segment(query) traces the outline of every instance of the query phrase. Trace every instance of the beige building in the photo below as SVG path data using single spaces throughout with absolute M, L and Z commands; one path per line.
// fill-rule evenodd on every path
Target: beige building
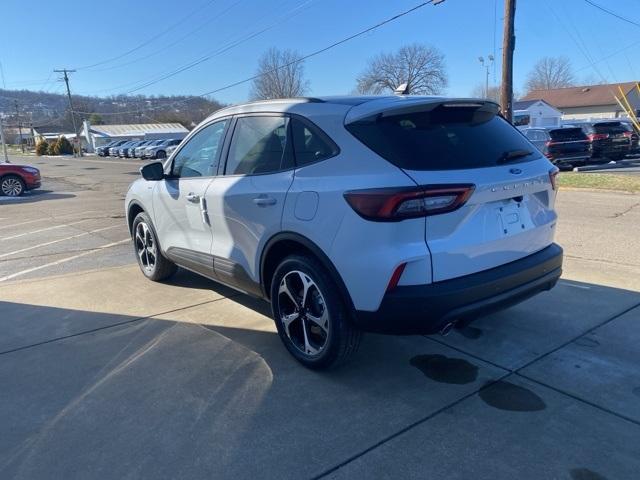
M 543 100 L 562 112 L 562 118 L 566 120 L 584 120 L 627 117 L 625 112 L 616 101 L 616 96 L 620 98 L 620 86 L 636 115 L 640 112 L 640 93 L 636 86 L 637 82 L 628 82 L 624 83 L 571 87 L 548 90 L 534 90 L 521 99 L 525 101 L 530 100 Z

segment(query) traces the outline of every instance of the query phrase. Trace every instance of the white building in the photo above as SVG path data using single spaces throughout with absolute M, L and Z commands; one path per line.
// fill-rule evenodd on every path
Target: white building
M 558 110 L 541 99 L 530 99 L 514 102 L 513 107 L 513 123 L 517 128 L 539 127 L 555 127 L 560 126 L 561 122 L 562 112 Z
M 104 145 L 115 140 L 148 140 L 169 138 L 174 139 L 183 139 L 189 132 L 185 127 L 178 123 L 133 124 L 115 125 L 92 125 L 85 121 L 82 128 L 82 136 L 87 138 L 88 150 L 92 152 L 96 147 Z
M 562 112 L 562 118 L 569 120 L 591 120 L 627 117 L 626 113 L 615 98 L 622 99 L 621 90 L 637 116 L 640 106 L 640 92 L 637 86 L 637 82 L 627 82 L 625 83 L 581 86 L 546 90 L 534 90 L 521 99 L 525 101 L 542 99 Z

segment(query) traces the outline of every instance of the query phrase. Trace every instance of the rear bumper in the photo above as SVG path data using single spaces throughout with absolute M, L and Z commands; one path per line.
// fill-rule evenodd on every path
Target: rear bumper
M 355 322 L 358 327 L 366 331 L 393 334 L 430 334 L 438 332 L 444 325 L 454 321 L 467 321 L 514 305 L 538 293 L 554 287 L 562 272 L 563 249 L 555 243 L 543 250 L 520 260 L 488 270 L 465 276 L 432 284 L 400 287 L 385 295 L 377 312 L 355 311 Z

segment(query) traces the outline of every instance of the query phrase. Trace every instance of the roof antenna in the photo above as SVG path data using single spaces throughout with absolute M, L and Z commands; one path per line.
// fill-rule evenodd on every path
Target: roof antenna
M 397 87 L 394 91 L 395 96 L 396 95 L 408 95 L 409 93 L 409 88 L 408 83 L 403 83 Z

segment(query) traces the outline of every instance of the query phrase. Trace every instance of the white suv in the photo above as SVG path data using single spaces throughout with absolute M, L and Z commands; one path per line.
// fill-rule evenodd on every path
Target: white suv
M 363 331 L 403 334 L 446 333 L 454 325 L 514 304 L 554 286 L 561 274 L 562 249 L 553 242 L 557 216 L 554 210 L 556 168 L 519 132 L 498 114 L 498 105 L 486 101 L 429 97 L 394 96 L 390 97 L 328 97 L 257 102 L 219 110 L 196 128 L 164 163 L 154 162 L 141 169 L 143 178 L 133 183 L 126 198 L 126 213 L 141 271 L 152 280 L 165 280 L 180 266 L 249 294 L 269 300 L 280 337 L 293 356 L 310 368 L 324 368 L 340 362 L 356 351 Z

